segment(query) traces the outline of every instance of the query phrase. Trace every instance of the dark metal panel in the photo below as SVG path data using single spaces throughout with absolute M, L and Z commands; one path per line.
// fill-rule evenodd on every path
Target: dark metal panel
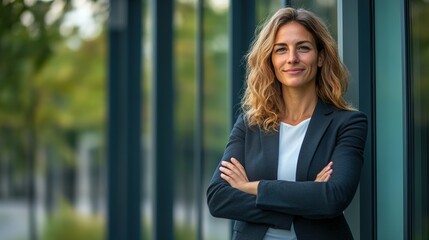
M 141 213 L 140 209 L 141 169 L 141 152 L 140 127 L 141 95 L 140 89 L 141 74 L 141 15 L 142 9 L 141 0 L 110 0 L 109 39 L 108 99 L 108 136 L 107 140 L 108 178 L 108 209 L 107 238 L 112 240 L 121 239 L 141 239 Z
M 405 113 L 403 117 L 404 125 L 404 142 L 406 143 L 404 147 L 404 173 L 404 208 L 404 234 L 403 239 L 416 239 L 412 232 L 413 226 L 413 200 L 414 176 L 414 171 L 415 153 L 413 148 L 414 144 L 413 131 L 413 124 L 414 112 L 413 108 L 414 104 L 412 92 L 412 84 L 411 53 L 411 22 L 409 1 L 405 0 L 401 0 L 401 8 L 402 54 L 404 60 L 402 61 L 403 65 L 403 88 L 405 99 L 403 103 L 403 108 Z
M 342 35 L 337 37 L 342 39 L 342 47 L 343 63 L 347 66 L 350 76 L 350 80 L 346 97 L 347 101 L 351 103 L 355 107 L 359 108 L 359 81 L 360 81 L 358 68 L 359 64 L 358 62 L 359 58 L 359 47 L 358 43 L 359 39 L 358 24 L 358 13 L 356 10 L 358 6 L 358 0 L 347 0 L 349 1 L 344 1 L 337 7 L 342 7 L 341 12 L 342 12 L 341 17 L 343 19 L 338 19 L 338 21 L 342 21 L 342 29 L 339 29 L 339 34 Z M 337 25 L 340 27 L 340 24 Z
M 231 105 L 232 109 L 231 116 L 232 117 L 231 122 L 234 123 L 240 111 L 240 104 L 243 91 L 243 85 L 245 81 L 246 69 L 245 55 L 247 54 L 250 44 L 254 36 L 256 25 L 256 19 L 255 0 L 235 0 L 231 1 L 230 18 L 231 19 L 230 26 L 230 53 L 230 63 L 231 99 Z
M 151 3 L 152 7 L 153 21 L 152 30 L 153 28 L 153 72 L 154 86 L 153 113 L 155 158 L 154 162 L 155 168 L 155 173 L 154 226 L 154 239 L 165 240 L 173 239 L 174 228 L 173 227 L 173 210 L 174 184 L 173 180 L 174 159 L 174 150 L 173 105 L 173 88 L 173 0 L 153 0 Z
M 360 203 L 361 239 L 377 239 L 376 196 L 377 187 L 376 184 L 376 146 L 375 125 L 376 121 L 375 116 L 375 69 L 374 16 L 374 8 L 372 0 L 360 0 L 358 3 L 358 16 L 359 48 L 359 109 L 367 114 L 368 120 L 368 134 L 365 153 L 365 159 L 362 171 L 360 185 Z

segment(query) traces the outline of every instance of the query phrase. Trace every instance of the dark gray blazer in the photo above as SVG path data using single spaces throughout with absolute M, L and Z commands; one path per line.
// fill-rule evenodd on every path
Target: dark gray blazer
M 229 161 L 232 156 L 242 163 L 246 170 L 250 181 L 260 180 L 257 197 L 232 188 L 226 181 L 220 178 L 219 165 L 216 169 L 207 190 L 207 199 L 209 210 L 213 216 L 236 220 L 234 226 L 233 239 L 262 240 L 269 227 L 285 229 L 290 229 L 293 221 L 296 234 L 299 240 L 312 239 L 353 239 L 351 232 L 342 213 L 352 200 L 358 186 L 363 159 L 363 154 L 367 132 L 367 117 L 359 111 L 341 111 L 319 100 L 311 119 L 299 153 L 296 175 L 296 182 L 277 180 L 277 174 L 279 143 L 279 132 L 266 133 L 257 127 L 249 127 L 243 115 L 239 116 L 231 132 L 222 160 Z M 314 182 L 318 173 L 330 162 L 333 161 L 333 173 L 329 181 L 324 183 Z

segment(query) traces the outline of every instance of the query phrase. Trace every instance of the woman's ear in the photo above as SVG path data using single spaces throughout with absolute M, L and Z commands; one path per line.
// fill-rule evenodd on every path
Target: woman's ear
M 325 52 L 323 48 L 319 53 L 318 56 L 318 67 L 322 67 L 323 64 L 325 59 Z

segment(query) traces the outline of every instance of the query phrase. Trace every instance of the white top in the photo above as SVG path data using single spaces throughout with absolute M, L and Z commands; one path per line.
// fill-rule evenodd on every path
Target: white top
M 280 127 L 279 138 L 279 155 L 277 177 L 278 180 L 292 181 L 296 181 L 296 171 L 299 153 L 302 145 L 303 140 L 309 124 L 311 117 L 305 120 L 294 126 L 286 123 L 281 122 Z M 292 224 L 291 230 L 275 229 L 269 228 L 265 235 L 264 240 L 296 240 L 297 238 Z

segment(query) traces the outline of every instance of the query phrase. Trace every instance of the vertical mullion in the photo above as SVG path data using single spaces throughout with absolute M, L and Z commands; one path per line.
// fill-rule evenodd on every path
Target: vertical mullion
M 154 99 L 153 104 L 154 116 L 155 158 L 155 216 L 154 227 L 155 239 L 166 240 L 173 239 L 173 209 L 174 183 L 173 179 L 174 159 L 174 142 L 173 113 L 173 13 L 173 0 L 164 0 L 162 1 L 152 0 L 153 14 L 154 45 L 153 56 L 154 62 L 153 66 L 154 80 Z
M 246 62 L 245 56 L 247 53 L 251 42 L 254 36 L 256 20 L 255 0 L 235 0 L 231 1 L 230 20 L 231 18 L 230 33 L 231 38 L 230 47 L 231 51 L 230 60 L 230 77 L 231 97 L 230 95 L 232 109 L 231 114 L 231 124 L 233 124 L 238 116 L 240 110 L 240 106 L 243 89 L 243 85 L 246 77 Z
M 203 181 L 204 152 L 203 149 L 204 146 L 203 123 L 204 89 L 204 57 L 203 53 L 204 27 L 204 0 L 198 0 L 196 9 L 197 13 L 196 24 L 196 74 L 196 93 L 195 138 L 194 148 L 195 170 L 194 169 L 195 177 L 195 194 L 197 221 L 197 226 L 196 239 L 203 239 L 202 234 L 203 219 L 202 214 L 202 207 Z
M 413 131 L 413 120 L 414 116 L 413 105 L 413 101 L 411 77 L 411 26 L 409 2 L 404 0 L 401 2 L 402 46 L 402 55 L 404 56 L 403 67 L 403 92 L 405 99 L 403 107 L 406 114 L 404 114 L 404 134 L 405 138 L 404 157 L 405 160 L 404 165 L 404 212 L 404 239 L 414 239 L 412 230 L 413 222 L 413 203 L 414 173 L 414 166 L 415 159 L 413 147 L 414 146 Z
M 140 124 L 141 98 L 140 86 L 141 40 L 141 0 L 133 1 L 110 0 L 109 38 L 108 101 L 108 124 L 107 128 L 108 134 L 107 144 L 108 172 L 108 222 L 107 233 L 108 239 L 141 239 L 141 234 L 140 198 L 141 184 Z
M 374 10 L 373 1 L 369 0 L 360 0 L 358 3 L 358 18 L 359 58 L 358 62 L 359 68 L 359 109 L 367 114 L 368 120 L 368 135 L 365 148 L 365 153 L 360 184 L 360 205 L 361 239 L 377 239 L 377 210 L 376 166 L 376 146 L 375 125 L 376 121 L 375 116 L 376 109 L 375 104 L 375 52 L 374 48 L 375 44 L 374 33 Z

